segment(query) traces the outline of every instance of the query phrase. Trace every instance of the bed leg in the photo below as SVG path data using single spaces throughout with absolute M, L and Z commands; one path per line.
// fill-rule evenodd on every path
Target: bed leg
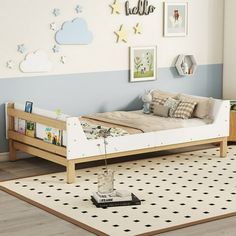
M 67 167 L 66 165 L 67 171 L 67 183 L 70 184 L 75 182 L 75 162 L 71 160 L 69 161 L 68 159 L 67 163 Z
M 11 138 L 9 141 L 9 160 L 12 161 L 16 161 L 17 160 L 16 155 L 16 149 L 14 147 L 14 142 Z
M 223 139 L 220 143 L 220 157 L 226 157 L 227 155 L 227 137 L 223 138 Z

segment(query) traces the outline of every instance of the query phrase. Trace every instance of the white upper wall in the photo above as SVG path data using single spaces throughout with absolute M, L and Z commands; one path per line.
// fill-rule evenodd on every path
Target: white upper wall
M 235 46 L 236 38 L 236 34 L 235 15 L 236 1 L 234 0 L 226 0 L 225 3 L 225 19 L 224 36 L 225 34 L 224 43 L 224 64 L 223 85 L 223 97 L 224 99 L 228 99 L 235 100 L 236 98 L 236 86 L 235 69 L 235 65 L 236 45 Z
M 72 0 L 68 1 L 62 0 L 1 0 L 0 17 L 1 15 L 0 27 L 1 31 L 0 42 L 0 78 L 38 75 L 41 73 L 22 73 L 19 69 L 19 64 L 24 58 L 26 54 L 20 54 L 17 50 L 17 45 L 24 43 L 28 53 L 41 49 L 45 51 L 53 63 L 53 69 L 51 72 L 42 74 L 64 74 L 108 71 L 129 70 L 129 46 L 148 46 L 157 45 L 157 49 L 158 67 L 168 67 L 172 66 L 178 54 L 194 54 L 198 64 L 215 64 L 222 63 L 223 33 L 223 13 L 224 5 L 223 0 L 189 0 L 188 37 L 163 37 L 163 0 L 149 0 L 149 4 L 156 6 L 155 12 L 147 16 L 126 16 L 123 9 L 121 15 L 112 15 L 109 5 L 113 3 L 113 0 L 103 0 L 99 1 L 91 0 Z M 92 44 L 88 45 L 60 45 L 60 53 L 53 53 L 52 48 L 56 43 L 54 39 L 55 31 L 50 30 L 50 23 L 55 22 L 58 29 L 60 28 L 63 22 L 73 19 L 77 17 L 82 17 L 87 21 L 89 28 L 93 33 L 94 37 Z M 117 31 L 122 23 L 129 31 L 128 43 L 116 43 L 116 36 L 113 31 Z M 133 28 L 137 23 L 141 23 L 143 30 L 143 34 L 137 36 L 133 32 Z M 15 65 L 12 70 L 6 67 L 6 62 L 12 59 Z M 59 8 L 62 13 L 56 17 L 51 14 L 54 8 Z M 75 8 L 78 3 L 83 7 L 83 12 L 79 14 L 76 13 Z M 61 55 L 66 57 L 66 63 L 62 64 L 60 60 Z M 130 0 L 130 5 L 136 5 L 138 0 Z M 126 0 L 119 0 L 123 4 Z

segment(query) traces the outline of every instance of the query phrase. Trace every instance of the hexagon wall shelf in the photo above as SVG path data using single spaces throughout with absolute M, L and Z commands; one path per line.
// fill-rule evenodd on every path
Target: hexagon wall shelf
M 175 66 L 179 74 L 179 75 L 184 76 L 191 76 L 195 73 L 197 66 L 197 64 L 194 56 L 192 55 L 186 55 L 180 54 L 182 55 L 179 55 L 175 64 Z

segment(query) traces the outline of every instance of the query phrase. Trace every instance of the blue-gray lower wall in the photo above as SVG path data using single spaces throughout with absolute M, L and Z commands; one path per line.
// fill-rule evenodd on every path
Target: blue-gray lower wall
M 216 98 L 222 98 L 222 74 L 223 68 L 222 64 L 215 64 L 211 65 L 199 65 L 193 77 L 178 77 L 175 67 L 158 69 L 158 78 L 156 81 L 133 83 L 128 83 L 129 71 L 119 71 L 81 74 L 46 76 L 20 78 L 0 79 L 0 153 L 8 151 L 7 144 L 5 137 L 5 128 L 4 105 L 5 101 L 13 101 L 24 102 L 27 100 L 33 101 L 35 106 L 46 109 L 54 110 L 60 108 L 63 113 L 77 116 L 88 113 L 109 111 L 116 110 L 126 110 L 139 109 L 143 106 L 139 96 L 143 93 L 145 89 L 159 89 L 167 91 L 179 92 L 203 96 L 210 96 Z

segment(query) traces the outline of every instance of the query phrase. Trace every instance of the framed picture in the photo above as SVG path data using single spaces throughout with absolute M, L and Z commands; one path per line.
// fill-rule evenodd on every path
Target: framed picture
M 33 103 L 34 102 L 26 101 L 25 106 L 25 112 L 30 113 L 32 113 Z
M 170 3 L 164 3 L 164 36 L 171 36 L 175 37 L 180 36 L 185 36 L 187 35 L 188 27 L 188 5 L 185 1 L 185 3 L 178 3 L 172 2 Z
M 154 46 L 150 47 L 131 47 L 130 50 L 130 82 L 148 81 L 157 79 L 156 78 L 156 48 L 157 47 Z

